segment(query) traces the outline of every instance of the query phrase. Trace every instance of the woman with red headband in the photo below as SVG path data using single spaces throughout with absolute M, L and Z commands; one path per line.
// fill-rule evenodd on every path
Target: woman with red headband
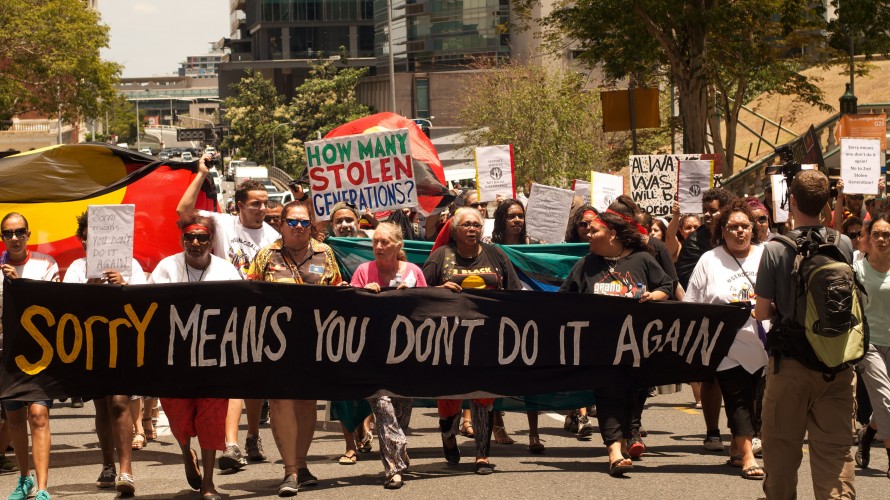
M 217 450 L 225 451 L 225 422 L 229 399 L 211 398 L 161 398 L 161 403 L 169 422 L 171 431 L 180 446 L 187 480 L 190 487 L 201 492 L 203 500 L 221 500 L 213 482 L 213 471 Z M 184 251 L 166 258 L 159 263 L 149 278 L 149 283 L 186 283 L 208 281 L 237 281 L 241 279 L 239 271 L 226 260 L 211 254 L 216 228 L 214 218 L 201 216 L 194 212 L 179 221 Z M 197 436 L 201 450 L 201 460 L 204 470 L 203 479 L 199 469 L 197 453 L 190 447 L 190 439 Z
M 608 210 L 597 214 L 590 224 L 590 253 L 576 264 L 561 288 L 562 292 L 584 293 L 628 297 L 642 302 L 667 299 L 671 296 L 672 280 L 658 264 L 644 241 L 639 226 L 634 219 L 613 210 Z M 593 388 L 597 403 L 597 416 L 601 434 L 609 454 L 609 475 L 620 476 L 633 468 L 631 457 L 639 457 L 646 448 L 631 439 L 633 421 L 640 404 L 639 389 L 629 372 L 627 377 L 617 380 L 609 380 L 607 385 Z

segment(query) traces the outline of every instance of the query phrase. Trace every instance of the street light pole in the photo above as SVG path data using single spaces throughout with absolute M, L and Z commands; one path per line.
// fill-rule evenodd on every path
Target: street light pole
M 139 102 L 138 97 L 135 101 L 136 107 L 136 139 L 137 151 L 141 149 L 141 144 L 139 136 L 140 134 L 139 126 L 140 122 L 139 117 Z
M 393 39 L 392 0 L 387 0 L 387 27 L 388 49 L 388 64 L 391 100 L 391 109 L 393 113 L 397 113 L 395 81 L 394 68 Z

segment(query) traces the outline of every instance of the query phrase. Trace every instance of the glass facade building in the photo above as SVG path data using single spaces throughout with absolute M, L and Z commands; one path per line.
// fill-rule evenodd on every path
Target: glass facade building
M 261 0 L 254 5 L 256 22 L 252 31 L 254 57 L 263 60 L 290 59 L 311 59 L 317 57 L 319 52 L 329 55 L 337 55 L 341 46 L 348 50 L 351 57 L 374 57 L 374 19 L 373 0 Z
M 509 57 L 510 53 L 507 25 L 509 21 L 509 0 L 391 0 L 393 9 L 393 49 L 396 71 L 427 71 L 455 69 L 464 69 L 475 57 Z M 374 0 L 376 57 L 379 73 L 388 73 L 388 45 L 387 0 Z

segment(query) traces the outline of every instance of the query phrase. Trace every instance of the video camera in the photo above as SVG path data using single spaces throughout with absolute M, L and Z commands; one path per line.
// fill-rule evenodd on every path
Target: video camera
M 787 184 L 790 185 L 793 178 L 797 173 L 801 171 L 801 164 L 794 161 L 793 150 L 791 146 L 787 144 L 776 147 L 774 150 L 775 154 L 778 155 L 782 162 L 780 165 L 775 165 L 766 167 L 765 172 L 767 175 L 782 174 L 785 176 Z

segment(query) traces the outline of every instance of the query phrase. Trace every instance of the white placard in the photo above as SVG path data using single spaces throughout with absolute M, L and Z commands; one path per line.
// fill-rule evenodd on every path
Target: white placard
M 591 186 L 590 181 L 576 179 L 573 183 L 573 190 L 576 196 L 580 197 L 584 202 L 586 204 L 590 204 Z
M 115 270 L 126 276 L 130 275 L 132 271 L 135 205 L 128 204 L 124 205 L 88 205 L 87 252 L 86 260 L 87 272 L 87 278 L 103 278 L 106 271 Z
M 789 215 L 789 200 L 787 200 L 787 193 L 788 189 L 786 178 L 783 174 L 775 174 L 769 176 L 772 189 L 772 197 L 773 219 L 774 223 L 782 223 L 787 222 Z
M 841 178 L 844 184 L 844 194 L 878 195 L 879 191 L 878 186 L 881 173 L 881 150 L 880 139 L 842 138 L 840 150 Z
M 680 206 L 680 213 L 697 213 L 701 212 L 702 204 L 702 197 L 704 192 L 713 187 L 713 161 L 709 160 L 680 160 L 678 168 L 678 179 L 677 183 L 678 187 L 677 193 Z
M 505 198 L 515 198 L 514 166 L 513 155 L 513 145 L 500 145 L 475 148 L 475 159 L 478 197 L 481 202 L 495 201 L 499 195 Z
M 603 211 L 607 209 L 612 202 L 624 193 L 624 177 L 597 172 L 591 172 L 591 204 L 598 210 Z
M 417 206 L 417 190 L 413 171 L 408 128 L 370 133 L 338 137 L 326 140 L 306 142 L 305 146 L 313 209 L 317 220 L 327 220 L 331 217 L 330 211 L 335 204 L 341 201 L 353 204 L 362 213 L 368 210 L 375 212 Z
M 526 209 L 526 225 L 528 235 L 535 239 L 548 243 L 562 243 L 565 239 L 565 234 L 574 195 L 574 191 L 538 184 L 532 184 L 531 192 Z

